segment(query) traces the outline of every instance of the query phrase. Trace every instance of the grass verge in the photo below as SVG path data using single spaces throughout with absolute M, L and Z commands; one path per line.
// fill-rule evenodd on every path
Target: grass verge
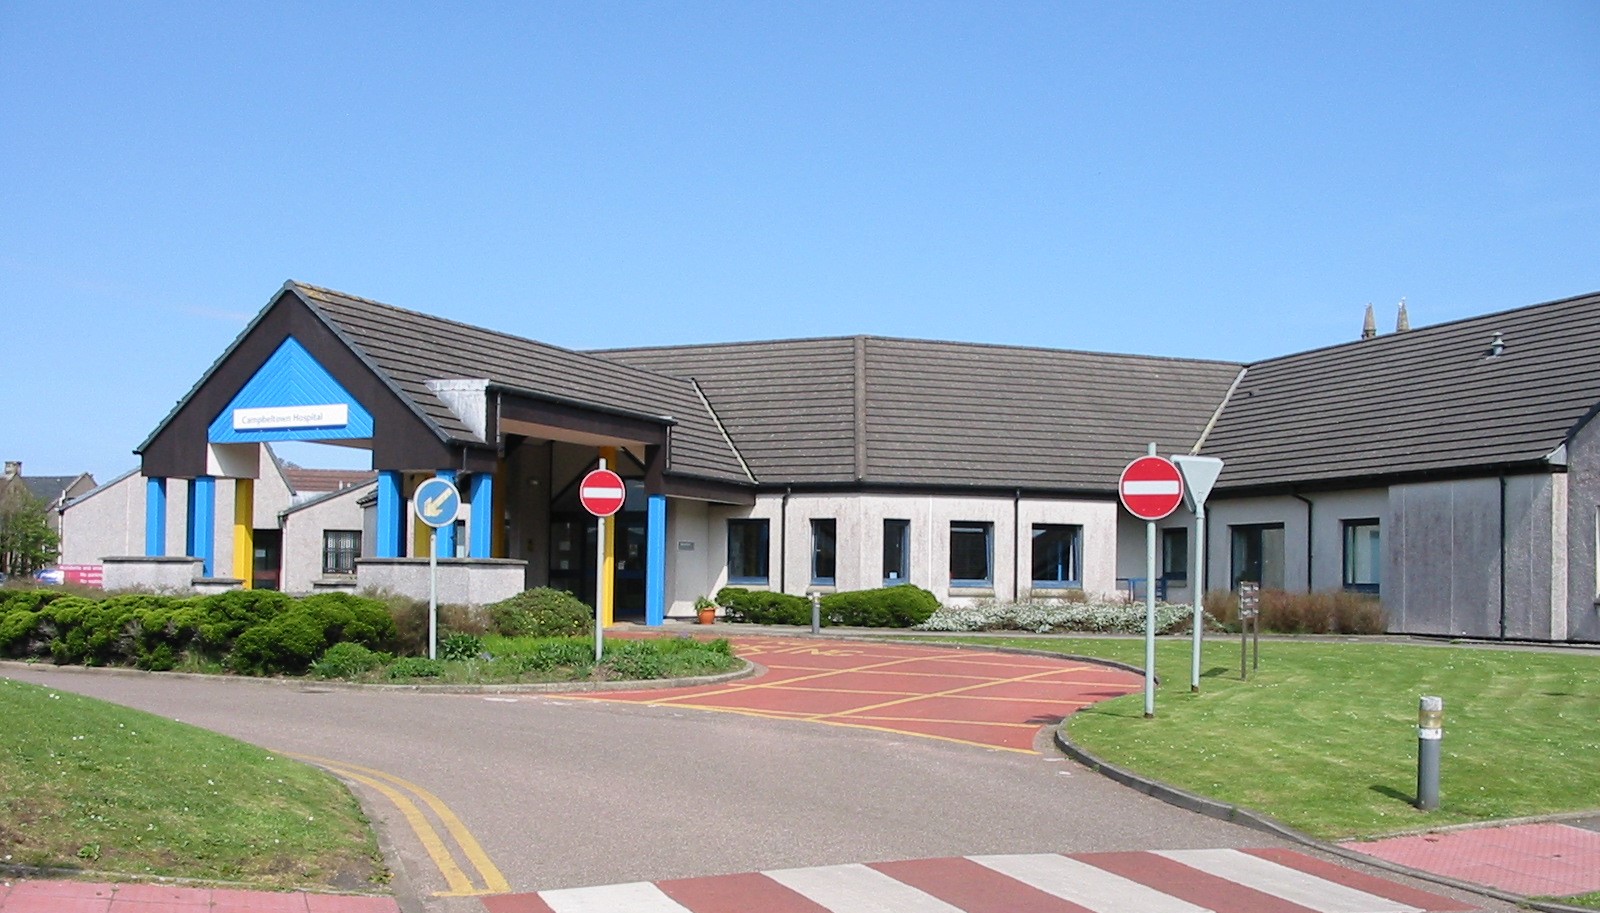
M 1438 826 L 1588 810 L 1600 802 L 1600 655 L 1358 642 L 1262 642 L 1261 669 L 1240 682 L 1238 642 L 1210 639 L 1203 654 L 1202 694 L 1190 694 L 1190 642 L 1168 638 L 1158 642 L 1157 671 L 1166 678 L 1158 689 L 1156 720 L 1144 720 L 1142 693 L 1092 705 L 1068 718 L 1068 733 L 1074 741 L 1105 760 L 1187 790 L 1265 813 L 1309 834 L 1334 841 Z M 1416 783 L 1416 707 L 1423 694 L 1444 697 L 1446 735 L 1441 749 L 1441 808 L 1427 814 L 1412 807 Z M 1143 664 L 1142 639 L 944 638 L 996 646 L 1019 646 Z
M 0 678 L 0 857 L 15 865 L 255 884 L 270 887 L 369 889 L 388 880 L 371 828 L 350 793 L 330 775 L 247 744 L 174 721 L 81 696 Z

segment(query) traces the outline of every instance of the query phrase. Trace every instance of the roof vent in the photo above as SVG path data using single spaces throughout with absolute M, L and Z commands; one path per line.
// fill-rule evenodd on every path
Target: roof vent
M 1411 330 L 1411 327 L 1407 311 L 1406 302 L 1405 298 L 1401 298 L 1399 303 L 1396 328 L 1396 332 L 1407 332 Z
M 1496 332 L 1485 354 L 1486 358 L 1496 358 L 1502 355 L 1505 348 L 1502 333 Z
M 1361 337 L 1362 340 L 1374 338 L 1377 334 L 1376 323 L 1372 303 L 1367 303 L 1366 310 Z

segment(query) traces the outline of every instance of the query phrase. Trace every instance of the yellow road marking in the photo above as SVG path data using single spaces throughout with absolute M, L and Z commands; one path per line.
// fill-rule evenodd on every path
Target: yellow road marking
M 1042 724 L 957 719 L 953 720 L 949 719 L 880 716 L 869 716 L 865 717 L 847 717 L 852 720 L 856 719 L 874 722 L 896 722 L 965 725 L 1031 729 L 1037 729 Z
M 700 698 L 724 694 L 742 693 L 746 691 L 770 688 L 779 684 L 786 685 L 849 673 L 918 661 L 923 657 L 912 657 L 887 661 L 854 668 L 829 670 L 772 683 L 757 683 L 729 686 L 715 691 L 686 696 L 694 698 Z M 674 699 L 665 698 L 659 703 L 665 703 Z
M 510 893 L 510 884 L 457 815 L 433 793 L 421 786 L 383 771 L 346 762 L 284 752 L 283 754 L 327 767 L 373 787 L 381 792 L 398 806 L 440 868 L 450 886 L 450 892 L 439 896 L 469 896 L 490 893 Z M 416 795 L 436 814 L 469 862 L 477 871 L 485 886 L 485 890 L 478 890 L 455 863 L 443 841 L 410 799 L 373 778 L 385 780 Z M 434 849 L 435 844 L 444 855 L 443 864 Z M 460 877 L 460 884 L 450 876 L 452 868 Z

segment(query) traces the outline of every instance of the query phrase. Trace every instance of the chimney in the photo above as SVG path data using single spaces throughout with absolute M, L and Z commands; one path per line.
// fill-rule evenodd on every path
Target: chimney
M 4 478 L 7 480 L 11 480 L 21 476 L 22 461 L 9 461 L 5 461 Z
M 1362 332 L 1360 338 L 1364 340 L 1374 338 L 1377 334 L 1374 311 L 1371 302 L 1366 307 L 1365 317 Z
M 1411 330 L 1406 304 L 1406 298 L 1401 298 L 1399 304 L 1396 328 L 1396 332 L 1403 333 Z

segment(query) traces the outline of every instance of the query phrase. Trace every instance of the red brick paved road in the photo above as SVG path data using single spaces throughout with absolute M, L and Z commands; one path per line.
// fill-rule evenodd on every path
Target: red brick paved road
M 1037 731 L 1092 703 L 1138 691 L 1144 682 L 1140 675 L 1120 669 L 1071 659 L 921 645 L 844 642 L 761 636 L 731 638 L 737 654 L 764 666 L 768 672 L 755 678 L 696 688 L 572 695 L 574 699 L 637 702 L 705 710 L 740 713 L 902 733 L 1007 750 L 1031 752 Z

